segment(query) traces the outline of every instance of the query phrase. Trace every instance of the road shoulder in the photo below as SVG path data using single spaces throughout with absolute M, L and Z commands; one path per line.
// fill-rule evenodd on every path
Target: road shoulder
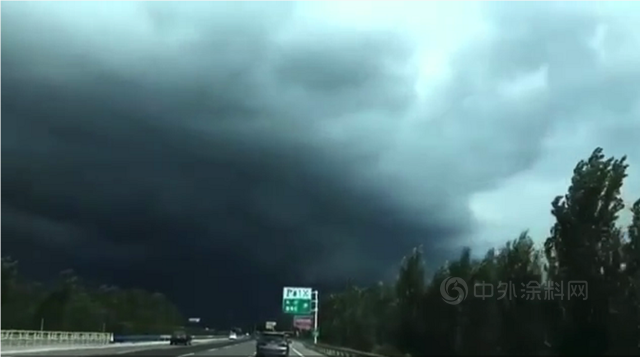
M 290 355 L 292 357 L 296 357 L 325 356 L 318 352 L 310 349 L 306 347 L 302 343 L 298 342 L 293 342 L 292 347 Z

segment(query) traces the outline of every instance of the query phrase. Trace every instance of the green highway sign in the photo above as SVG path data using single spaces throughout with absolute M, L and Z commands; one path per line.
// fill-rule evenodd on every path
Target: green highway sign
M 283 299 L 283 312 L 290 314 L 307 314 L 311 312 L 311 300 L 297 299 Z
M 287 314 L 302 315 L 309 314 L 312 310 L 312 288 L 288 287 L 283 288 L 283 295 L 282 308 L 283 312 Z

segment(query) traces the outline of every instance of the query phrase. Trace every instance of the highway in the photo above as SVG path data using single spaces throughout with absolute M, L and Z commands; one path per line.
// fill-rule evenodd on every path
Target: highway
M 179 357 L 216 356 L 239 357 L 251 357 L 255 355 L 255 339 L 240 341 L 218 341 L 187 346 L 170 346 L 168 343 L 164 346 L 146 346 L 119 348 L 83 349 L 65 350 L 31 353 L 19 353 L 11 354 L 11 352 L 2 353 L 3 357 L 44 356 L 100 356 L 104 357 L 113 356 L 123 357 L 144 356 Z M 290 357 L 300 357 L 323 356 L 317 352 L 312 351 L 306 348 L 300 342 L 293 342 L 291 350 Z

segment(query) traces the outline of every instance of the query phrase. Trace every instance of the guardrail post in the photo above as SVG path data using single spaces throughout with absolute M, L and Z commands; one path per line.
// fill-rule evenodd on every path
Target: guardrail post
M 30 348 L 67 347 L 93 345 L 105 345 L 113 340 L 113 334 L 109 333 L 93 332 L 76 332 L 54 331 L 13 330 L 1 330 L 1 341 L 3 350 L 9 350 L 12 348 Z

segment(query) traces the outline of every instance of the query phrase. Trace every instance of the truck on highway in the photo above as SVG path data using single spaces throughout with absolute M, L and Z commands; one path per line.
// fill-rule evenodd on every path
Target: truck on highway
M 178 330 L 173 333 L 170 339 L 170 345 L 191 345 L 192 340 L 192 336 L 184 331 L 182 330 Z

